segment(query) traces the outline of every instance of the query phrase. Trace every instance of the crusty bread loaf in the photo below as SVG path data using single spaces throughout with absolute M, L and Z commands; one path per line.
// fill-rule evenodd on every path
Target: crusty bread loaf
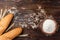
M 5 17 L 1 19 L 0 24 L 0 35 L 4 32 L 10 23 L 13 17 L 13 14 L 9 13 L 9 14 L 5 16 Z
M 13 39 L 17 36 L 22 33 L 22 28 L 20 27 L 18 27 L 8 32 L 3 34 L 2 36 L 4 37 L 4 36 L 9 38 L 12 39 Z

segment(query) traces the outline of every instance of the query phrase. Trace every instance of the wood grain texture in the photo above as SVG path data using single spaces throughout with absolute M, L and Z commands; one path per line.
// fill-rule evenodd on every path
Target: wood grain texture
M 31 0 L 31 1 L 27 1 L 25 0 L 23 1 L 23 0 L 21 1 L 21 0 L 19 0 L 17 2 L 15 2 L 16 0 L 14 0 L 12 2 L 11 1 L 8 1 L 6 0 L 10 4 L 9 6 L 12 6 L 12 5 L 17 6 L 19 11 L 21 11 L 21 7 L 24 7 L 27 8 L 27 11 L 29 8 L 30 10 L 34 10 L 37 9 L 37 5 L 41 5 L 47 11 L 47 13 L 53 15 L 54 18 L 54 17 L 58 24 L 59 24 L 59 28 L 58 31 L 54 35 L 51 36 L 46 36 L 41 32 L 41 30 L 38 29 L 35 29 L 34 30 L 32 28 L 27 29 L 27 28 L 24 28 L 23 35 L 24 33 L 28 33 L 29 35 L 28 37 L 17 37 L 14 40 L 60 40 L 60 0 Z M 0 1 L 2 3 L 2 2 L 6 2 L 1 0 Z M 1 7 L 3 7 L 0 5 Z M 18 16 L 21 17 L 21 16 Z M 11 4 L 10 3 L 11 3 Z

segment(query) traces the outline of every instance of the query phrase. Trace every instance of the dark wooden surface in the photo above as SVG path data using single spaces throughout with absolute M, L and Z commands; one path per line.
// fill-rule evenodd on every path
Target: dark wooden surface
M 37 4 L 42 6 L 47 12 L 49 14 L 53 15 L 53 16 L 56 20 L 59 25 L 60 25 L 60 1 L 58 0 L 40 0 L 42 1 L 38 0 L 40 1 L 34 0 L 33 1 L 33 2 L 26 4 L 25 3 L 26 6 L 25 7 L 29 8 L 30 5 L 30 8 L 35 9 L 37 8 L 36 5 Z M 14 40 L 18 40 L 16 39 L 21 40 L 60 40 L 60 26 L 58 30 L 54 35 L 50 36 L 49 36 L 42 35 L 44 34 L 40 32 L 42 31 L 39 32 L 38 30 L 34 29 L 35 30 L 30 29 L 26 32 L 25 30 L 26 33 L 30 33 L 32 35 L 30 37 L 24 38 L 17 38 Z M 19 8 L 21 7 L 18 5 L 16 5 L 20 7 Z M 23 4 L 22 6 L 24 6 Z M 33 6 L 32 7 L 32 5 L 33 5 Z
M 60 25 L 60 5 L 60 0 L 32 0 L 30 1 L 26 0 L 28 1 L 24 0 L 25 1 L 21 0 L 23 1 L 19 0 L 18 1 L 16 0 L 12 0 L 14 1 L 10 0 L 9 1 L 7 0 L 2 0 L 4 1 L 0 0 L 0 3 L 3 3 L 1 2 L 7 1 L 7 2 L 12 4 L 8 6 L 10 6 L 15 5 L 13 6 L 17 6 L 19 11 L 21 11 L 21 7 L 24 7 L 28 9 L 33 10 L 37 9 L 37 6 L 35 5 L 41 5 L 47 12 L 49 14 L 53 15 L 53 16 L 56 20 L 59 25 Z M 60 26 L 59 27 L 59 28 L 57 32 L 53 35 L 49 36 L 45 36 L 39 29 L 34 29 L 34 31 L 31 27 L 30 29 L 25 28 L 23 31 L 23 33 L 27 33 L 31 35 L 28 37 L 17 37 L 13 40 L 60 40 Z M 10 2 L 11 1 L 13 2 Z M 0 4 L 0 6 L 1 6 L 1 5 Z

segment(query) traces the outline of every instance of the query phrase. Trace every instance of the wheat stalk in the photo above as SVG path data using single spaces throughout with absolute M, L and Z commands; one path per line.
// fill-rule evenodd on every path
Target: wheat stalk
M 7 11 L 7 9 L 5 9 L 3 13 L 2 18 L 6 15 Z
M 10 30 L 12 27 L 12 25 L 13 27 L 15 23 L 12 23 L 6 31 L 6 32 Z
M 7 9 L 3 9 L 5 10 L 1 9 L 0 12 L 0 19 L 2 19 L 7 13 Z
M 3 13 L 3 9 L 1 9 L 0 12 L 0 20 L 1 18 Z
M 21 34 L 23 35 L 19 35 L 18 37 L 28 37 L 29 34 Z

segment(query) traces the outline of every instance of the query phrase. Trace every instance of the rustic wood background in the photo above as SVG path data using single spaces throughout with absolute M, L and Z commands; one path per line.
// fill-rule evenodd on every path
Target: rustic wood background
M 21 11 L 21 8 L 23 6 L 23 7 L 26 7 L 27 9 L 31 9 L 32 10 L 33 9 L 34 10 L 34 9 L 37 9 L 37 6 L 36 5 L 38 4 L 38 5 L 41 5 L 47 11 L 48 14 L 52 14 L 53 16 L 56 19 L 57 23 L 60 25 L 60 0 L 0 0 L 0 3 L 1 5 L 0 6 L 2 7 L 2 6 L 4 7 L 3 5 L 4 5 L 3 3 L 5 2 L 6 3 L 5 5 L 7 5 L 7 3 L 10 3 L 10 5 L 7 6 L 17 6 L 19 11 L 20 10 Z M 36 30 L 39 30 L 39 29 L 35 29 L 33 30 L 33 29 L 30 29 L 28 30 L 28 29 L 24 29 L 23 33 L 29 33 L 29 34 L 32 34 L 30 36 L 32 36 L 32 37 L 25 37 L 23 38 L 23 37 L 18 37 L 13 40 L 60 40 L 60 26 L 57 32 L 55 34 L 51 36 L 45 36 L 42 33 Z M 2 4 L 3 4 L 3 5 Z

